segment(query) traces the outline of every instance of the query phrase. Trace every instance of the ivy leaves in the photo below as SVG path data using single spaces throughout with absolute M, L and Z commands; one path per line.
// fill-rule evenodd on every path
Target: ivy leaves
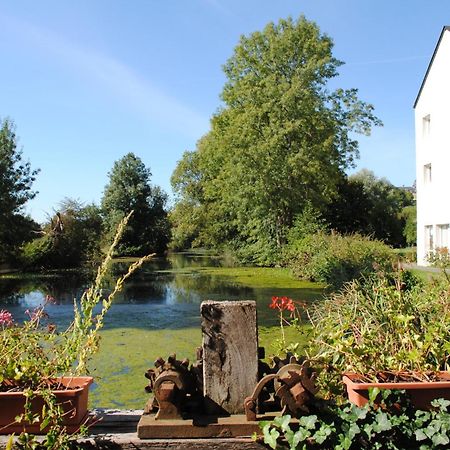
M 328 404 L 319 408 L 314 415 L 300 417 L 297 422 L 288 415 L 276 418 L 272 421 L 261 422 L 264 442 L 273 449 L 306 450 L 315 448 L 339 450 L 373 449 L 422 450 L 448 448 L 450 441 L 450 401 L 439 399 L 432 402 L 433 409 L 429 411 L 417 411 L 412 409 L 403 392 L 395 392 L 385 391 L 381 393 L 381 405 L 374 406 L 373 401 L 379 394 L 379 390 L 374 389 L 371 395 L 371 403 L 361 408 L 349 403 L 342 406 L 337 406 Z
M 444 411 L 449 409 L 450 401 L 443 399 L 437 399 L 432 402 L 432 406 L 437 409 L 434 411 L 417 411 L 414 423 L 418 428 L 414 433 L 417 441 L 427 441 L 431 440 L 433 446 L 448 446 L 450 443 L 450 418 Z M 433 448 L 426 444 L 420 447 L 420 450 L 425 450 Z

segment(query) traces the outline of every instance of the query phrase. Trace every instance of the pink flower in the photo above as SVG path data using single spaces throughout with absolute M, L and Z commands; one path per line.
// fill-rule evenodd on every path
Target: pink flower
M 0 310 L 0 325 L 5 326 L 11 326 L 13 323 L 14 322 L 12 314 L 8 311 L 4 310 Z

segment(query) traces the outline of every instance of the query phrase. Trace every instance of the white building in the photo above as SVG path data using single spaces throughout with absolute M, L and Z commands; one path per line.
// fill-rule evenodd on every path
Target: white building
M 450 201 L 450 25 L 443 28 L 414 105 L 415 113 L 417 210 L 417 261 L 419 265 L 427 265 L 427 254 L 439 248 L 449 247 Z

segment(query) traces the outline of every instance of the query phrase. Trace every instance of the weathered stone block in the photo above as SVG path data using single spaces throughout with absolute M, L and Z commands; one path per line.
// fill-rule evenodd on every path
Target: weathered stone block
M 258 380 L 258 347 L 256 301 L 206 301 L 201 304 L 201 314 L 203 338 L 203 368 L 205 407 L 209 414 L 239 414 L 244 412 L 243 404 L 246 397 L 251 395 Z

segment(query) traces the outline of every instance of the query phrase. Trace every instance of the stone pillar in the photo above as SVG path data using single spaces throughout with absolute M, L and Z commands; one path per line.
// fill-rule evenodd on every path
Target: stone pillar
M 201 313 L 203 340 L 203 371 L 205 406 L 206 411 L 210 414 L 240 414 L 244 412 L 243 404 L 246 397 L 251 395 L 258 381 L 258 343 L 256 305 L 256 301 L 205 301 L 200 305 Z

